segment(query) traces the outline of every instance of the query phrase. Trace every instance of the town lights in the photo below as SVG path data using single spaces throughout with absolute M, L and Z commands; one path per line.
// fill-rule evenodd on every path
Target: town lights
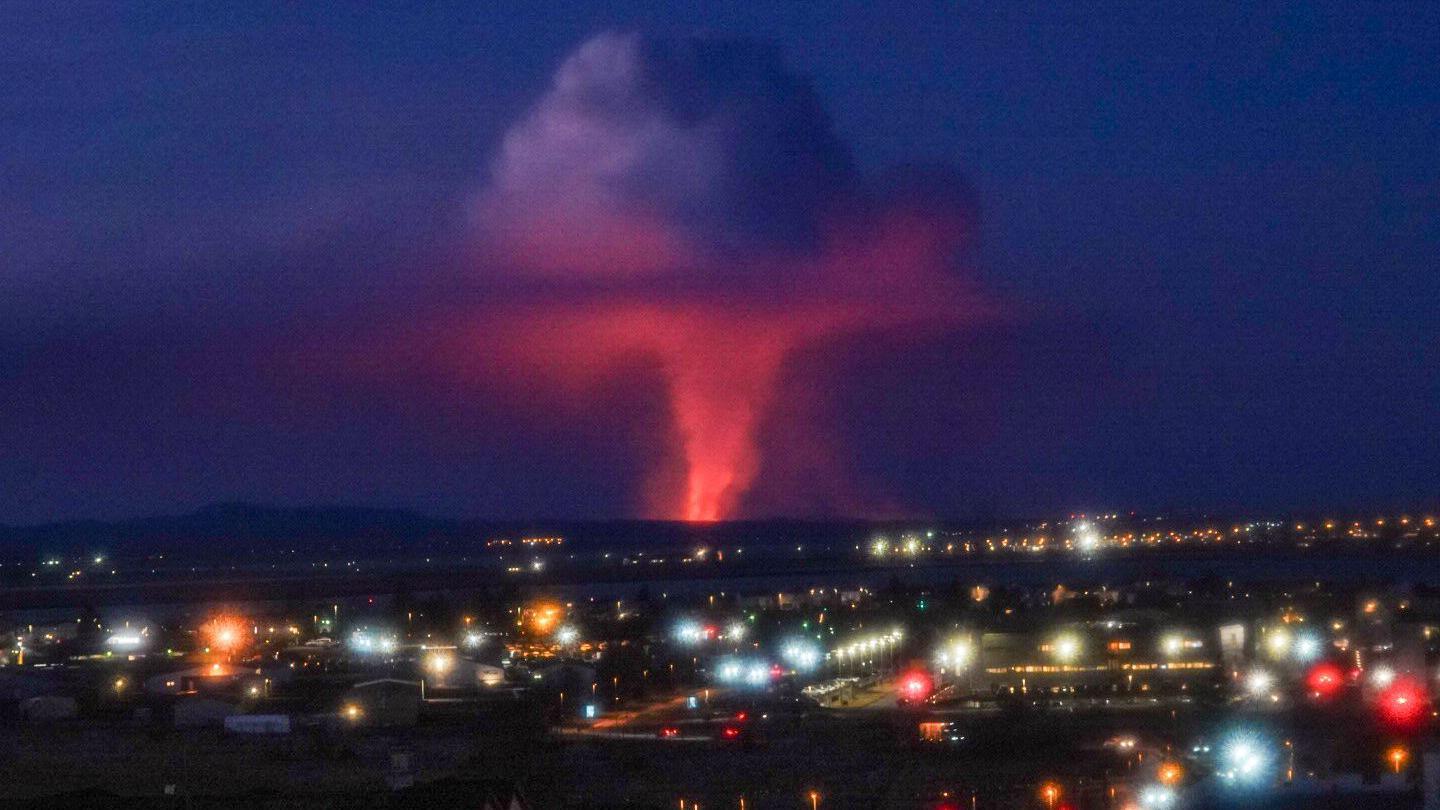
M 395 653 L 398 649 L 398 642 L 394 637 L 386 635 L 382 636 L 370 630 L 358 629 L 351 633 L 349 644 L 352 650 L 358 654 L 367 655 L 377 653 L 388 655 Z
M 1274 678 L 1270 673 L 1262 669 L 1255 669 L 1248 674 L 1245 680 L 1245 687 L 1248 693 L 1255 697 L 1260 697 L 1269 693 L 1274 684 Z
M 569 646 L 575 644 L 579 638 L 579 633 L 578 629 L 570 625 L 566 625 L 560 627 L 555 634 L 555 638 L 558 643 L 565 646 Z
M 1378 706 L 1382 717 L 1387 724 L 1398 729 L 1409 730 L 1420 724 L 1426 715 L 1428 696 L 1422 684 L 1410 677 L 1397 677 L 1392 684 L 1382 691 L 1378 697 Z
M 746 636 L 748 629 L 744 622 L 738 620 L 729 623 L 726 627 L 725 633 L 725 637 L 732 640 L 737 641 L 742 639 Z
M 677 624 L 674 631 L 674 635 L 675 639 L 683 644 L 692 645 L 700 643 L 704 637 L 704 630 L 697 622 L 686 620 Z
M 1075 526 L 1075 547 L 1084 554 L 1091 554 L 1098 550 L 1101 544 L 1100 534 L 1093 524 L 1086 522 L 1081 522 Z
M 359 704 L 354 703 L 350 703 L 343 706 L 341 712 L 342 716 L 348 721 L 352 723 L 357 723 L 363 718 L 363 712 Z
M 1152 785 L 1144 788 L 1141 792 L 1139 798 L 1140 807 L 1150 810 L 1163 810 L 1176 806 L 1178 796 L 1173 788 L 1163 785 Z
M 1343 684 L 1344 676 L 1341 670 L 1334 664 L 1327 662 L 1315 665 L 1306 676 L 1306 684 L 1311 693 L 1318 697 L 1327 698 L 1332 696 L 1339 691 Z
M 973 657 L 973 647 L 968 639 L 956 639 L 945 644 L 937 654 L 936 658 L 941 665 L 948 666 L 957 671 L 963 669 L 969 665 Z
M 1386 753 L 1386 761 L 1393 770 L 1394 773 L 1400 773 L 1403 765 L 1409 759 L 1409 751 L 1403 746 L 1398 745 L 1390 748 Z
M 917 670 L 913 670 L 903 675 L 899 680 L 899 690 L 901 698 L 914 702 L 920 701 L 928 697 L 933 689 L 933 681 L 927 673 Z
M 436 676 L 442 676 L 451 669 L 454 663 L 454 659 L 450 653 L 442 651 L 436 651 L 429 654 L 425 660 L 425 669 Z
M 564 613 L 561 607 L 557 604 L 549 602 L 539 602 L 529 608 L 529 621 L 531 630 L 538 635 L 544 635 L 550 633 L 560 623 Z
M 763 687 L 769 683 L 771 675 L 771 670 L 770 666 L 762 662 L 752 662 L 745 667 L 744 674 L 744 681 L 747 686 L 754 687 Z
M 478 633 L 470 632 L 465 634 L 462 640 L 463 646 L 473 649 L 479 647 L 483 642 L 483 637 Z
M 727 660 L 719 663 L 716 669 L 716 678 L 722 683 L 736 683 L 741 677 L 743 668 L 740 662 L 731 660 Z
M 1171 634 L 1164 637 L 1161 642 L 1161 649 L 1165 656 L 1173 658 L 1178 656 L 1182 653 L 1184 646 L 1184 639 L 1180 636 L 1175 634 Z
M 1269 632 L 1265 638 L 1265 646 L 1267 651 L 1272 658 L 1278 659 L 1286 657 L 1290 652 L 1292 641 L 1290 634 L 1285 629 L 1276 629 Z
M 815 644 L 804 640 L 792 640 L 783 645 L 781 651 L 781 657 L 794 669 L 801 672 L 813 671 L 820 663 L 822 656 L 821 652 Z
M 889 552 L 889 541 L 883 538 L 877 538 L 872 541 L 870 549 L 872 555 L 878 558 L 883 557 Z
M 1381 665 L 1374 668 L 1371 673 L 1369 679 L 1371 684 L 1375 687 L 1381 689 L 1389 687 L 1396 680 L 1396 673 L 1390 666 Z
M 1184 778 L 1184 769 L 1178 762 L 1170 761 L 1162 763 L 1157 770 L 1157 779 L 1164 786 L 1169 787 L 1173 787 L 1179 784 Z
M 138 648 L 143 645 L 144 641 L 142 634 L 132 633 L 113 634 L 105 640 L 106 645 L 113 648 L 121 650 L 133 650 Z
M 1252 785 L 1258 783 L 1264 776 L 1270 755 L 1259 739 L 1247 734 L 1243 734 L 1230 738 L 1220 751 L 1217 774 L 1222 780 L 1235 784 Z
M 1312 633 L 1303 633 L 1296 638 L 1294 644 L 1294 657 L 1301 662 L 1308 662 L 1313 661 L 1320 657 L 1323 647 L 1322 643 L 1319 637 Z
M 234 650 L 241 644 L 243 637 L 243 628 L 240 619 L 228 617 L 217 617 L 205 626 L 205 632 L 209 645 L 219 650 L 227 652 Z
M 1080 639 L 1071 633 L 1056 637 L 1051 643 L 1050 650 L 1055 659 L 1063 663 L 1073 662 L 1079 657 L 1082 647 Z

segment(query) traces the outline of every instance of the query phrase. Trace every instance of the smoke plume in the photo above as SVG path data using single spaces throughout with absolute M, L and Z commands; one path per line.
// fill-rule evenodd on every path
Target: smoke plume
M 973 227 L 973 209 L 961 183 L 944 171 L 900 172 L 881 184 L 862 181 L 807 81 L 788 71 L 772 48 L 748 42 L 696 40 L 670 41 L 607 32 L 586 42 L 559 67 L 547 92 L 503 138 L 472 212 L 480 249 L 475 266 L 498 291 L 466 331 L 466 338 L 495 358 L 500 377 L 538 376 L 578 388 L 616 372 L 637 357 L 652 361 L 664 378 L 684 473 L 679 492 L 658 471 L 646 505 L 651 515 L 710 521 L 734 515 L 764 464 L 755 438 L 790 359 L 802 349 L 873 331 L 933 332 L 952 329 L 984 313 L 962 261 Z

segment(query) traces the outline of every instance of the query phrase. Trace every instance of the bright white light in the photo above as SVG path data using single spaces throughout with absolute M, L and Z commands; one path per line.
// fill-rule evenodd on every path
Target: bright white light
M 1289 653 L 1292 642 L 1290 634 L 1285 629 L 1276 629 L 1267 634 L 1265 641 L 1266 647 L 1270 655 L 1275 658 L 1282 658 Z
M 1174 807 L 1177 800 L 1176 791 L 1164 785 L 1151 785 L 1142 790 L 1140 797 L 1140 805 L 1144 808 L 1158 810 Z
M 678 641 L 687 644 L 698 644 L 703 638 L 703 630 L 698 623 L 691 621 L 682 621 L 676 627 L 675 632 L 675 636 Z
M 1099 548 L 1101 540 L 1098 530 L 1091 524 L 1087 522 L 1081 522 L 1075 527 L 1076 541 L 1076 546 L 1082 553 L 1092 553 Z
M 1183 650 L 1184 643 L 1182 638 L 1178 635 L 1168 635 L 1162 641 L 1162 650 L 1164 654 L 1170 657 L 1178 656 Z
M 379 649 L 382 653 L 394 653 L 398 648 L 398 642 L 393 638 L 386 637 L 380 640 L 378 645 Z
M 1269 692 L 1273 685 L 1274 681 L 1273 676 L 1265 670 L 1256 669 L 1250 672 L 1247 677 L 1245 683 L 1246 688 L 1249 693 L 1254 696 L 1260 696 Z
M 794 640 L 783 644 L 781 651 L 781 657 L 797 671 L 806 672 L 814 670 L 819 664 L 821 659 L 821 651 L 813 643 L 803 640 Z
M 573 644 L 579 639 L 579 632 L 574 626 L 566 625 L 559 628 L 556 632 L 556 639 L 559 644 L 568 646 Z
M 139 647 L 143 644 L 143 638 L 137 634 L 117 634 L 109 637 L 106 641 L 107 646 L 123 649 L 131 649 Z
M 426 664 L 427 670 L 436 675 L 442 675 L 449 671 L 453 664 L 453 659 L 448 653 L 442 652 L 436 652 L 427 657 Z
M 1321 655 L 1322 649 L 1321 640 L 1313 634 L 1306 633 L 1297 638 L 1294 645 L 1294 653 L 1297 660 L 1304 662 L 1313 661 Z
M 770 681 L 770 668 L 762 662 L 755 662 L 750 664 L 745 668 L 744 679 L 745 683 L 750 686 L 764 686 Z
M 743 671 L 740 663 L 732 660 L 720 662 L 716 670 L 716 676 L 719 681 L 723 683 L 733 683 L 739 681 Z
M 483 642 L 484 638 L 479 633 L 475 633 L 466 633 L 463 639 L 463 643 L 465 647 L 474 648 L 480 646 Z
M 970 664 L 973 654 L 973 649 L 969 641 L 964 639 L 957 639 L 949 643 L 943 648 L 938 656 L 942 663 L 950 666 L 957 670 L 965 668 Z
M 871 545 L 871 552 L 874 557 L 883 557 L 889 552 L 889 544 L 887 540 L 883 538 L 876 538 Z
M 1246 736 L 1238 736 L 1231 739 L 1221 750 L 1218 775 L 1224 780 L 1241 783 L 1255 783 L 1264 776 L 1269 754 L 1259 740 Z
M 904 544 L 904 552 L 909 555 L 914 555 L 919 552 L 921 547 L 918 538 L 911 537 L 907 539 Z
M 1052 645 L 1052 652 L 1056 659 L 1062 662 L 1069 662 L 1075 660 L 1079 655 L 1081 648 L 1080 640 L 1073 635 L 1068 634 L 1056 638 Z
M 1374 668 L 1370 675 L 1370 681 L 1375 687 L 1383 689 L 1389 686 L 1395 680 L 1396 674 L 1392 668 L 1383 664 Z
M 749 630 L 743 621 L 734 621 L 727 625 L 726 632 L 726 637 L 735 640 L 743 639 Z

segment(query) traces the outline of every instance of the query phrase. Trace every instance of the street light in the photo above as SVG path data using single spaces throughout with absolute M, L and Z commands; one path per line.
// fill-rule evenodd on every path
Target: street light
M 1392 765 L 1395 774 L 1400 773 L 1402 766 L 1409 756 L 1408 750 L 1403 746 L 1396 745 L 1388 750 L 1386 756 L 1387 761 Z
M 1040 788 L 1040 795 L 1046 804 L 1047 808 L 1054 808 L 1056 803 L 1061 795 L 1061 789 L 1055 782 L 1047 782 Z
M 812 810 L 818 810 L 820 795 L 818 791 L 812 790 L 807 794 L 810 801 Z

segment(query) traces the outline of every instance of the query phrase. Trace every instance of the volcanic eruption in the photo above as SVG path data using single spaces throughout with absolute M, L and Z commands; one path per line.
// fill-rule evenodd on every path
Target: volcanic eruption
M 706 522 L 735 515 L 765 461 L 755 438 L 791 359 L 802 349 L 866 332 L 918 334 L 952 329 L 986 312 L 962 261 L 974 227 L 973 205 L 954 174 L 933 169 L 892 172 L 883 181 L 864 180 L 838 140 L 809 82 L 788 70 L 771 47 L 746 41 L 666 40 L 608 32 L 586 42 L 560 66 L 544 96 L 506 134 L 472 210 L 477 245 L 475 265 L 497 291 L 471 315 L 464 337 L 493 357 L 492 380 L 532 375 L 579 387 L 616 372 L 629 358 L 649 357 L 662 376 L 685 473 L 679 493 L 658 476 L 647 497 L 651 515 Z

